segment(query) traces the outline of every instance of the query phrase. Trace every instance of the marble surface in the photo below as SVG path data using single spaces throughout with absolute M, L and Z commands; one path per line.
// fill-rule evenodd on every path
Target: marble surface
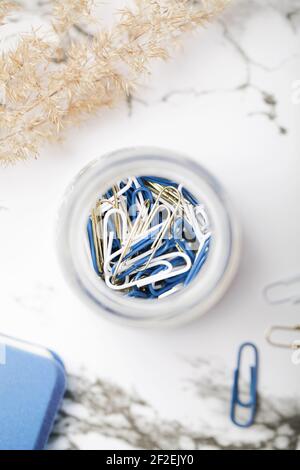
M 113 110 L 104 112 L 77 129 L 70 129 L 63 144 L 48 146 L 38 160 L 0 170 L 0 273 L 1 295 L 0 306 L 1 332 L 51 347 L 63 357 L 68 371 L 68 390 L 49 444 L 49 449 L 161 449 L 248 448 L 300 449 L 300 363 L 290 350 L 272 348 L 265 342 L 264 333 L 269 324 L 299 324 L 300 281 L 284 282 L 300 274 L 299 238 L 300 234 L 299 199 L 300 147 L 300 0 L 236 0 L 219 20 L 186 40 L 183 50 L 175 53 L 172 62 L 153 65 L 153 75 L 137 94 Z M 177 329 L 144 331 L 126 328 L 105 321 L 85 308 L 67 287 L 60 272 L 55 255 L 53 234 L 57 208 L 64 189 L 72 177 L 92 158 L 117 148 L 135 145 L 152 145 L 170 148 L 189 154 L 201 162 L 220 179 L 234 202 L 244 233 L 242 259 L 237 277 L 228 293 L 216 307 L 195 323 Z M 245 430 L 234 427 L 229 420 L 230 390 L 238 345 L 245 340 L 255 341 L 260 351 L 260 372 L 259 383 L 260 405 L 255 426 Z M 3 44 L 30 25 L 48 21 L 49 1 L 26 1 L 25 8 L 0 35 Z M 277 281 L 285 281 L 280 285 L 265 292 L 266 287 Z M 287 300 L 279 305 L 271 302 L 284 296 Z

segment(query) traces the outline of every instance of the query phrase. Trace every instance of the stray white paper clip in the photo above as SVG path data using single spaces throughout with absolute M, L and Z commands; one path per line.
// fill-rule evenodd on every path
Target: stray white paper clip
M 268 285 L 264 288 L 263 293 L 266 300 L 269 304 L 283 304 L 285 303 L 296 304 L 300 302 L 300 275 L 292 277 L 275 282 Z
M 6 345 L 0 343 L 0 366 L 6 364 Z

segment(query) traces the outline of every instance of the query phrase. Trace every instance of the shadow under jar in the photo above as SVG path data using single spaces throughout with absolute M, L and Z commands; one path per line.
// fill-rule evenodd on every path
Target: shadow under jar
M 189 321 L 203 314 L 219 301 L 228 288 L 237 270 L 240 251 L 240 236 L 239 227 L 226 194 L 216 179 L 197 162 L 175 152 L 149 147 L 138 147 L 119 150 L 100 157 L 83 168 L 67 188 L 59 212 L 57 234 L 57 249 L 60 263 L 65 277 L 72 288 L 83 301 L 99 313 L 102 317 L 134 326 L 164 326 L 175 325 Z M 125 182 L 132 176 L 139 177 L 149 175 L 174 182 L 186 190 L 204 207 L 208 218 L 211 236 L 207 260 L 197 275 L 188 285 L 184 285 L 171 295 L 159 298 L 142 298 L 130 297 L 127 291 L 111 289 L 95 271 L 88 246 L 87 225 L 96 202 L 121 180 Z

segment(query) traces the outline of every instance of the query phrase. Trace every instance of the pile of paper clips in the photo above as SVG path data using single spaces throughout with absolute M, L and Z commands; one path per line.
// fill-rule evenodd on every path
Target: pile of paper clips
M 204 206 L 185 188 L 167 179 L 153 176 L 140 176 L 120 181 L 98 199 L 91 212 L 87 227 L 90 254 L 94 270 L 110 289 L 121 291 L 128 296 L 149 299 L 165 297 L 188 285 L 199 273 L 207 259 L 210 247 L 211 231 L 207 213 Z

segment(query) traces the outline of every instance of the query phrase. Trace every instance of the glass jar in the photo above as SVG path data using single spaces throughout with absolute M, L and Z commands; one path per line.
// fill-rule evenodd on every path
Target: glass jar
M 240 251 L 240 232 L 233 210 L 225 192 L 217 180 L 197 162 L 175 152 L 149 147 L 140 147 L 124 149 L 104 155 L 89 164 L 75 177 L 66 190 L 59 213 L 57 237 L 57 247 L 59 259 L 65 278 L 73 289 L 86 304 L 95 310 L 103 317 L 136 326 L 153 326 L 177 324 L 188 321 L 203 314 L 218 302 L 228 288 L 237 270 Z M 208 260 L 203 271 L 194 281 L 174 294 L 162 299 L 141 299 L 128 297 L 110 289 L 106 285 L 96 274 L 92 266 L 85 246 L 87 221 L 92 208 L 100 194 L 104 193 L 118 181 L 133 175 L 139 176 L 148 174 L 167 178 L 182 184 L 204 205 L 209 215 L 213 235 Z

